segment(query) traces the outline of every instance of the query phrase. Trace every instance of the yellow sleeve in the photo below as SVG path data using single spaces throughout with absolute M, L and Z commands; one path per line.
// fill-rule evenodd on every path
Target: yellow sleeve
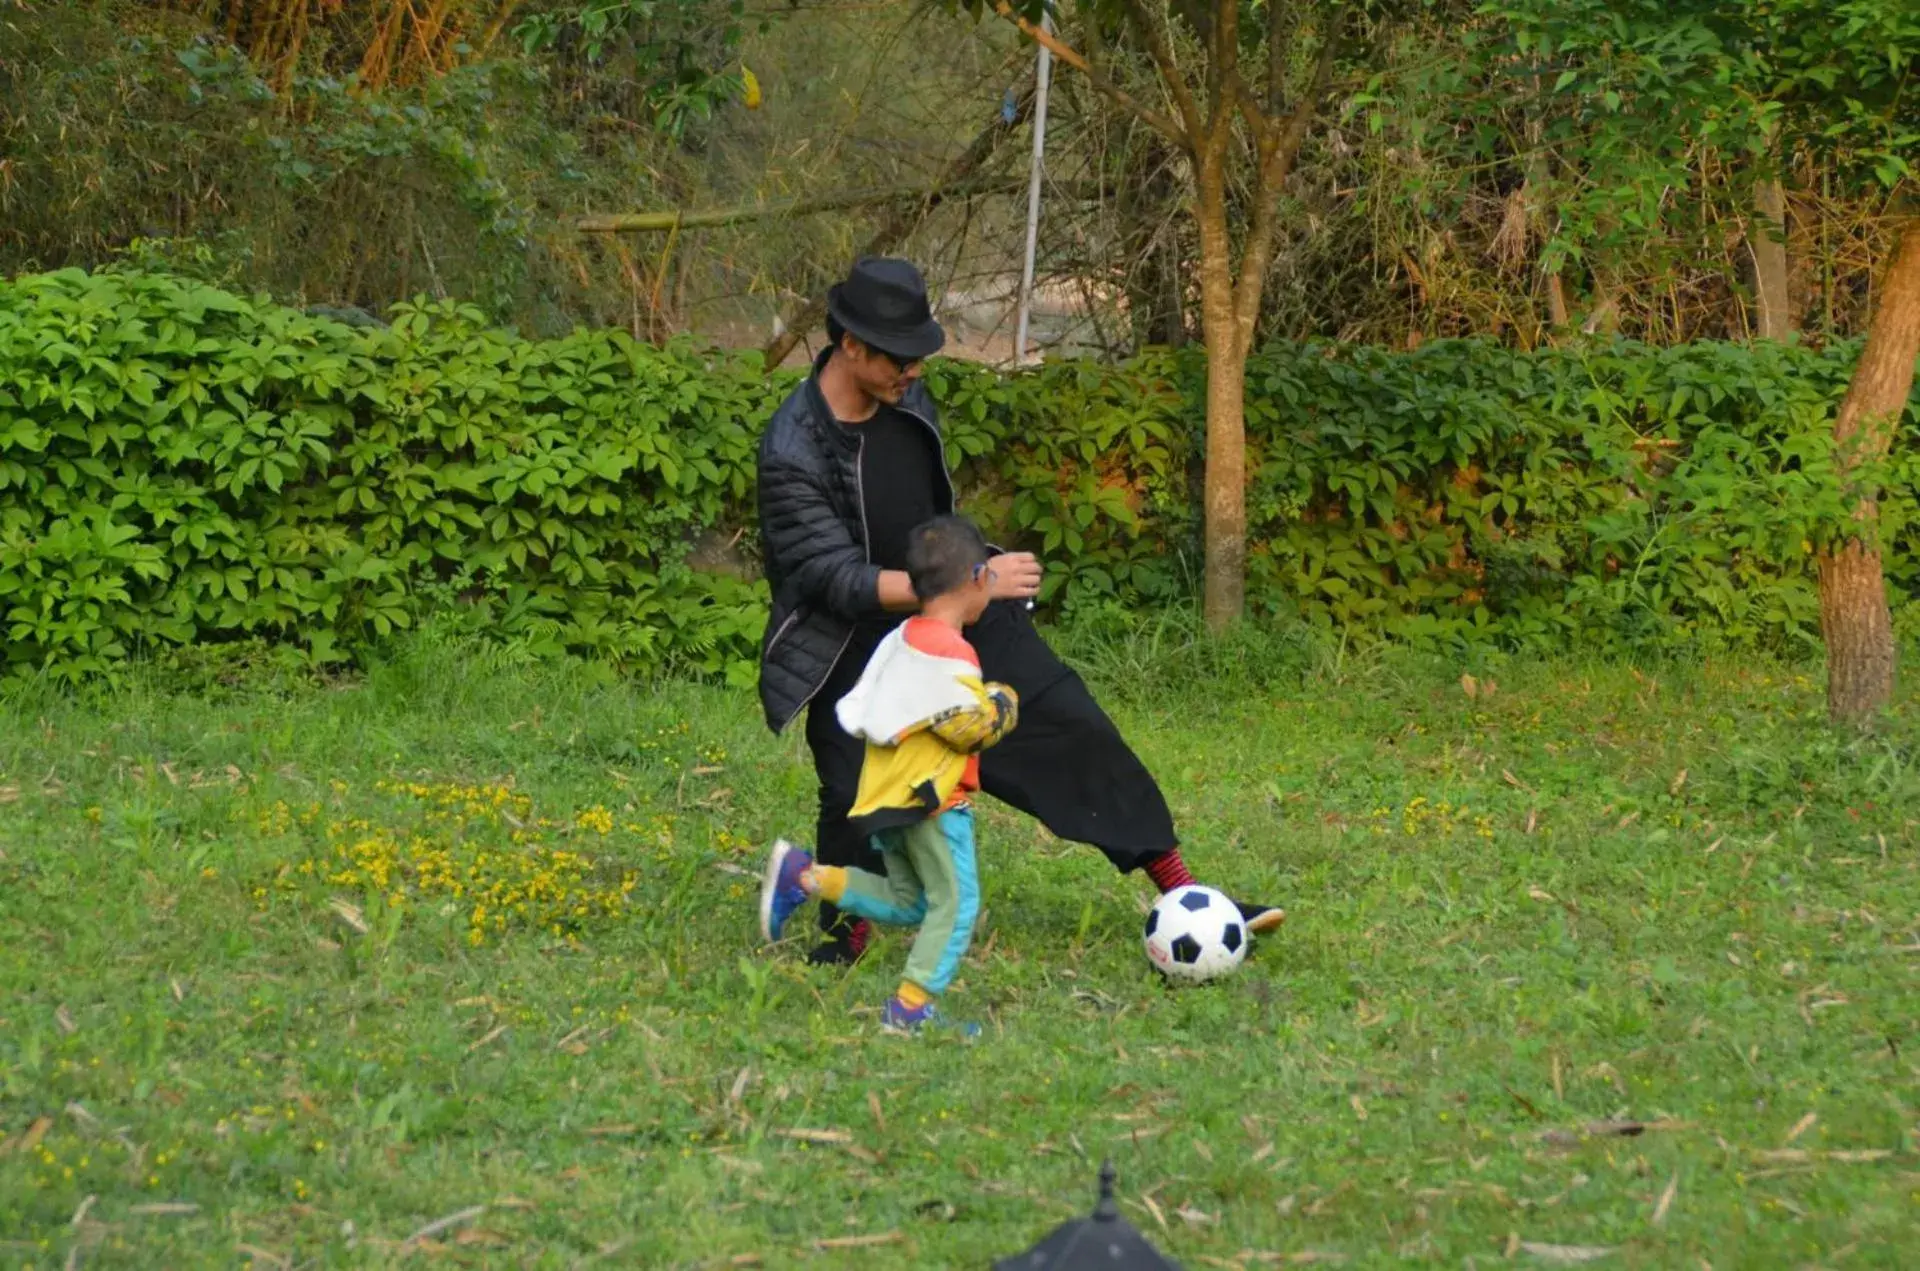
M 1017 725 L 1018 700 L 1014 690 L 1003 684 L 986 684 L 971 678 L 961 681 L 976 695 L 977 703 L 948 713 L 930 723 L 930 731 L 961 753 L 975 753 L 994 745 Z

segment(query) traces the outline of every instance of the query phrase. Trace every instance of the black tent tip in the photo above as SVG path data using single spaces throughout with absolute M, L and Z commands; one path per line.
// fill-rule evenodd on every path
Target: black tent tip
M 1103 1161 L 1099 1176 L 1100 1188 L 1099 1202 L 1093 1217 L 1100 1221 L 1112 1221 L 1118 1217 L 1118 1211 L 1114 1196 L 1116 1172 L 1110 1158 Z

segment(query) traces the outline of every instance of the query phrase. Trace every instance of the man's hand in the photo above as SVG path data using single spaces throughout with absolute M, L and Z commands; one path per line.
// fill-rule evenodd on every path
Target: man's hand
M 993 599 L 1029 599 L 1037 596 L 1043 577 L 1042 567 L 1034 554 L 1021 552 L 1004 554 L 991 558 L 988 565 L 993 578 L 990 593 Z

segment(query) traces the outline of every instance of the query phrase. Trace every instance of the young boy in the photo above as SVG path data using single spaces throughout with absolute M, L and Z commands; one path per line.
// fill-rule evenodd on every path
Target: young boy
M 961 631 L 980 618 L 990 600 L 989 550 L 977 527 L 961 517 L 940 517 L 913 530 L 907 550 L 908 573 L 922 610 L 882 640 L 853 690 L 836 705 L 840 726 L 867 743 L 856 801 L 849 818 L 856 830 L 871 835 L 886 864 L 884 877 L 857 869 L 815 865 L 810 854 L 780 840 L 771 851 L 760 901 L 762 936 L 778 941 L 786 922 L 806 901 L 820 896 L 859 918 L 886 925 L 919 926 L 899 991 L 886 1003 L 882 1022 L 891 1030 L 914 1031 L 934 1016 L 934 999 L 945 990 L 969 944 L 980 901 L 970 796 L 979 789 L 979 752 L 1003 738 L 1017 722 L 1017 697 L 1006 685 L 982 683 L 977 655 Z

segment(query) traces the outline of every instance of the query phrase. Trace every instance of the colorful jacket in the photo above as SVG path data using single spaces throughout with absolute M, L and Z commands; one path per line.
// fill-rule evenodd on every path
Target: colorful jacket
M 1009 686 L 983 683 L 977 654 L 958 631 L 935 620 L 915 616 L 883 638 L 854 688 L 835 706 L 838 720 L 847 732 L 866 741 L 865 758 L 849 823 L 864 835 L 914 823 L 946 810 L 979 788 L 978 753 L 1003 738 L 1017 723 L 1017 697 Z

